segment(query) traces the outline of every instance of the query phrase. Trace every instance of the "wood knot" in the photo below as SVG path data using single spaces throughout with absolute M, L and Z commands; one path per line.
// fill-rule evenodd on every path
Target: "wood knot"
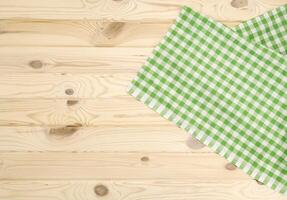
M 79 103 L 79 101 L 77 100 L 67 100 L 67 105 L 69 106 L 73 106 Z
M 150 160 L 149 157 L 145 156 L 143 156 L 142 158 L 141 156 L 141 161 L 144 162 L 148 162 Z
M 56 139 L 61 139 L 72 136 L 74 133 L 78 131 L 78 127 L 71 126 L 67 126 L 65 127 L 55 128 L 51 128 L 49 131 L 49 136 L 50 136 Z
M 201 149 L 205 147 L 205 145 L 200 142 L 200 141 L 193 137 L 194 136 L 189 135 L 188 139 L 186 140 L 186 144 L 189 148 L 194 149 Z
M 256 184 L 263 185 L 265 184 L 257 180 L 254 180 L 258 183 Z
M 248 6 L 248 0 L 232 0 L 231 5 L 232 7 L 236 8 L 240 8 Z
M 65 94 L 68 95 L 73 95 L 74 94 L 74 90 L 70 88 L 69 88 L 65 90 Z
M 109 39 L 115 38 L 123 29 L 123 28 L 125 25 L 125 23 L 123 22 L 111 22 L 113 23 L 109 23 L 105 29 L 104 28 L 103 34 Z
M 43 65 L 42 61 L 38 60 L 34 60 L 29 63 L 29 64 L 32 68 L 37 69 L 39 69 L 43 67 Z
M 107 195 L 109 191 L 107 187 L 105 185 L 99 184 L 100 185 L 96 185 L 94 189 L 94 192 L 97 194 L 95 195 L 102 196 L 106 196 Z
M 229 163 L 225 165 L 225 168 L 228 170 L 232 171 L 237 169 L 237 168 L 234 164 L 230 163 Z
M 76 128 L 84 126 L 80 123 L 75 123 L 73 124 L 68 125 L 65 127 L 76 127 Z

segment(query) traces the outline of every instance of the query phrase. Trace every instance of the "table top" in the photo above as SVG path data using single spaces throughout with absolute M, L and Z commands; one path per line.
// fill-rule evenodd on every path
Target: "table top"
M 0 0 L 0 199 L 18 200 L 31 199 L 43 200 L 52 199 L 75 200 L 85 199 L 132 200 L 138 199 L 151 200 L 220 200 L 224 199 L 241 200 L 284 200 L 283 196 L 262 185 L 209 149 L 126 93 L 128 85 L 156 44 L 160 41 L 179 12 L 182 5 L 186 5 L 231 27 L 274 8 L 287 3 L 287 0 L 123 0 L 28 0 L 24 1 L 18 0 L 10 1 Z

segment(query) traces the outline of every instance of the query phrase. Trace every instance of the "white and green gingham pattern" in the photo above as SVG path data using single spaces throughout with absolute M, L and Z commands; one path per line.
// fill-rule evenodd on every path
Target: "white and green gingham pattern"
M 234 31 L 253 42 L 263 45 L 280 53 L 286 56 L 287 52 L 287 5 L 284 5 L 268 12 L 260 16 L 248 21 L 241 24 L 235 27 Z
M 233 30 L 198 13 L 187 7 L 183 8 L 175 23 L 170 29 L 162 41 L 157 46 L 132 83 L 129 89 L 129 93 L 163 116 L 193 135 L 199 140 L 256 179 L 274 189 L 283 193 L 287 193 L 286 167 L 286 136 L 287 124 L 286 120 L 287 60 L 282 54 L 286 53 L 286 19 L 286 6 L 283 7 L 238 26 Z M 275 33 L 267 31 L 272 25 L 279 26 Z M 282 19 L 273 18 L 277 13 Z M 264 33 L 264 26 L 268 29 Z

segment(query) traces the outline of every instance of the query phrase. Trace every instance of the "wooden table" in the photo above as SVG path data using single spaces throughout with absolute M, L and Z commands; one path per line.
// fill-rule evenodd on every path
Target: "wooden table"
M 145 106 L 126 94 L 127 86 L 154 47 L 160 40 L 176 17 L 182 5 L 189 5 L 194 9 L 220 21 L 229 26 L 233 26 L 275 7 L 287 3 L 285 0 L 193 0 L 26 0 L 0 0 L 0 162 L 0 200 L 92 200 L 96 199 L 111 200 L 253 200 L 280 200 L 286 198 L 281 195 L 260 184 L 190 137 L 184 132 L 165 120 Z

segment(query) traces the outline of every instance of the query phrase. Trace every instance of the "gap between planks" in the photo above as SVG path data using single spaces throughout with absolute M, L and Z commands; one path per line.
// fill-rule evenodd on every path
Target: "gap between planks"
M 222 195 L 228 199 L 252 199 L 256 198 L 273 199 L 282 199 L 283 197 L 265 187 L 259 186 L 252 180 L 252 186 L 249 185 L 250 179 L 238 170 L 230 171 L 225 169 L 226 162 L 214 154 L 207 157 L 202 153 L 198 158 L 194 154 L 176 153 L 81 153 L 8 153 L 0 153 L 0 177 L 27 180 L 23 182 L 19 181 L 1 181 L 0 185 L 4 185 L 4 199 L 12 198 L 20 199 L 19 194 L 25 197 L 39 199 L 46 196 L 58 198 L 77 199 L 82 195 L 94 198 L 94 185 L 99 182 L 89 181 L 62 181 L 34 180 L 27 185 L 21 183 L 28 183 L 30 178 L 41 179 L 63 179 L 84 178 L 90 179 L 105 178 L 101 183 L 107 185 L 110 192 L 108 198 L 113 199 L 118 197 L 119 193 L 125 195 L 126 200 L 138 198 L 158 199 L 158 196 L 171 200 L 182 199 L 188 197 L 202 199 L 209 195 L 213 199 L 222 199 Z M 177 14 L 181 4 L 187 4 L 217 19 L 230 20 L 245 20 L 287 1 L 251 1 L 250 6 L 237 9 L 230 7 L 230 1 L 218 1 L 214 4 L 209 4 L 205 1 L 170 1 L 166 2 L 156 1 L 123 1 L 119 3 L 98 0 L 98 4 L 89 3 L 86 7 L 78 7 L 81 2 L 77 0 L 60 2 L 49 0 L 45 3 L 46 7 L 36 1 L 31 0 L 25 3 L 25 13 L 20 1 L 14 1 L 14 10 L 5 10 L 10 4 L 4 1 L 0 2 L 1 18 L 20 17 L 25 17 L 54 19 L 59 18 L 63 19 L 72 18 L 76 20 L 86 18 L 115 21 L 158 21 L 166 23 L 158 30 L 148 35 L 146 40 L 142 39 L 145 35 L 133 38 L 143 27 L 126 24 L 121 28 L 121 24 L 111 23 L 104 27 L 105 32 L 91 32 L 87 30 L 95 25 L 89 25 L 81 31 L 82 21 L 74 27 L 77 32 L 70 32 L 70 23 L 60 22 L 66 26 L 66 30 L 59 30 L 58 34 L 53 32 L 45 33 L 35 28 L 33 33 L 25 33 L 25 24 L 22 36 L 17 29 L 24 25 L 18 23 L 16 28 L 9 26 L 11 33 L 2 32 L 0 39 L 0 44 L 5 45 L 18 44 L 23 45 L 31 45 L 35 43 L 47 45 L 114 46 L 154 46 Z M 93 121 L 93 116 L 88 112 L 93 100 L 82 100 L 78 103 L 66 100 L 47 101 L 43 100 L 33 100 L 29 103 L 28 93 L 21 93 L 19 98 L 27 96 L 27 100 L 16 100 L 2 99 L 0 109 L 4 112 L 0 120 L 2 124 L 12 123 L 18 125 L 23 123 L 27 125 L 58 125 L 62 126 L 79 124 L 97 126 L 102 124 L 123 125 L 128 118 L 136 116 L 116 110 L 116 115 L 112 115 L 109 105 L 97 100 L 100 106 L 106 106 L 107 110 L 92 106 L 92 111 L 99 111 L 100 119 Z M 58 72 L 63 73 L 70 72 L 89 71 L 93 73 L 113 70 L 119 72 L 125 70 L 132 72 L 137 71 L 148 54 L 141 56 L 130 56 L 136 60 L 128 61 L 112 55 L 112 59 L 106 61 L 106 55 L 102 56 L 105 65 L 94 67 L 94 61 L 98 61 L 99 56 L 90 63 L 85 59 L 99 53 L 94 50 L 87 56 L 79 56 L 67 53 L 58 57 L 57 52 L 52 53 L 52 59 L 45 53 L 36 53 L 35 49 L 30 51 L 30 57 L 22 63 L 17 60 L 23 54 L 16 50 L 18 57 L 12 54 L 10 55 L 17 65 L 1 56 L 8 64 L 2 69 L 6 72 L 21 72 Z M 53 90 L 49 93 L 51 98 L 62 96 L 63 88 L 57 92 Z M 40 68 L 31 67 L 31 61 L 40 61 Z M 77 64 L 74 66 L 68 61 L 74 57 Z M 98 12 L 104 5 L 109 9 L 104 12 Z M 54 75 L 45 76 L 41 78 L 47 77 L 52 83 Z M 85 96 L 76 89 L 74 95 Z M 124 182 L 120 179 L 127 177 L 133 179 Z M 40 28 L 48 27 L 37 22 Z M 43 42 L 43 38 L 48 36 L 49 41 Z M 66 82 L 79 80 L 80 76 Z M 122 105 L 122 100 L 118 100 L 116 105 Z M 26 80 L 30 74 L 26 74 L 22 80 Z M 154 179 L 155 177 L 162 180 L 141 180 L 144 179 Z M 39 104 L 33 112 L 34 103 Z M 56 190 L 58 185 L 61 189 L 59 194 Z M 106 181 L 112 177 L 117 181 Z M 15 39 L 23 36 L 23 41 Z M 31 95 L 35 95 L 35 90 L 31 90 Z M 55 115 L 49 111 L 53 110 L 57 111 Z M 136 124 L 140 122 L 136 120 L 130 124 Z M 10 76 L 13 83 L 16 77 Z M 147 118 L 154 115 L 144 114 Z M 5 113 L 8 117 L 6 122 L 4 118 Z M 8 94 L 17 97 L 14 92 Z M 144 119 L 146 125 L 150 119 Z M 7 186 L 10 192 L 5 194 Z M 28 189 L 31 183 L 34 188 Z M 3 190 L 1 186 L 0 200 Z M 85 192 L 87 188 L 93 192 Z M 72 191 L 68 196 L 66 191 Z M 71 33 L 67 38 L 67 31 Z M 12 107 L 6 109 L 4 105 Z M 7 40 L 14 41 L 9 44 Z M 42 93 L 43 97 L 48 93 Z M 159 123 L 167 124 L 159 120 Z M 178 177 L 185 180 L 177 180 Z M 44 189 L 49 187 L 48 192 Z M 132 36 L 126 33 L 131 32 Z M 132 108 L 127 109 L 133 112 Z M 64 65 L 60 62 L 64 60 Z M 64 120 L 59 119 L 64 116 Z M 57 43 L 61 40 L 61 44 Z

